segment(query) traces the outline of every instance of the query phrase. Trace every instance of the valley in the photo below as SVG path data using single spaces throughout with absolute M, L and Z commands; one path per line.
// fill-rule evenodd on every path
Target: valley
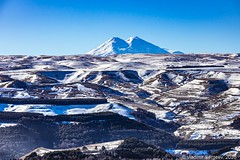
M 240 131 L 238 126 L 240 113 L 240 58 L 239 54 L 114 54 L 106 57 L 87 55 L 51 56 L 0 56 L 0 106 L 1 158 L 19 158 L 39 147 L 54 149 L 70 148 L 93 144 L 104 143 L 115 141 L 122 141 L 127 138 L 134 137 L 148 144 L 160 147 L 174 156 L 178 156 L 186 153 L 191 155 L 200 156 L 199 153 L 210 156 L 221 148 L 232 146 L 223 153 L 232 152 L 235 157 L 240 154 L 238 150 L 240 135 Z M 70 103 L 82 99 L 90 99 L 91 103 Z M 70 102 L 66 104 L 61 104 L 65 100 Z M 12 98 L 20 102 L 13 103 Z M 22 103 L 28 101 L 32 103 Z M 45 103 L 36 103 L 40 101 Z

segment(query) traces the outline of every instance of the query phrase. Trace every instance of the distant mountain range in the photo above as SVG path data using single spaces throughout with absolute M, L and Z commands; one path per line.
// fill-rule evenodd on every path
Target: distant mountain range
M 176 51 L 171 51 L 167 49 L 162 48 L 144 40 L 138 37 L 131 37 L 125 41 L 125 40 L 122 39 L 117 37 L 113 37 L 96 48 L 86 53 L 87 54 L 93 55 L 96 56 L 107 56 L 117 54 L 181 54 L 184 52 Z

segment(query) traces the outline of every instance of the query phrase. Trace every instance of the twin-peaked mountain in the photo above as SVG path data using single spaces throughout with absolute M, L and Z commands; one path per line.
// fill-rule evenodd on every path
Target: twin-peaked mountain
M 92 50 L 86 53 L 87 54 L 93 55 L 96 56 L 105 56 L 117 54 L 167 54 L 174 53 L 176 52 L 171 52 L 166 49 L 161 48 L 140 38 L 138 37 L 131 37 L 125 41 L 125 40 L 122 39 L 117 37 L 114 37 L 109 40 L 105 42 L 101 45 L 95 49 Z M 177 51 L 176 53 L 183 53 L 178 51 Z

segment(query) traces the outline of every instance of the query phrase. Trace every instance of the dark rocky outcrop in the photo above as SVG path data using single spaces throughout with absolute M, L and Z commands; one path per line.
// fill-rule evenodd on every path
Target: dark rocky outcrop
M 112 150 L 107 150 L 103 145 L 100 153 L 95 155 L 84 153 L 79 149 L 73 150 L 59 151 L 55 151 L 46 153 L 42 156 L 38 156 L 36 152 L 33 152 L 27 156 L 26 156 L 24 160 L 59 160 L 66 159 L 70 160 L 83 159 L 89 159 L 93 160 L 102 159 L 116 160 L 125 159 L 155 159 L 153 158 L 160 159 L 170 159 L 174 158 L 173 156 L 164 151 L 164 150 L 153 145 L 148 144 L 144 142 L 134 138 L 129 138 L 125 140 L 124 140 L 122 144 L 120 144 L 117 148 Z
M 98 143 L 111 141 L 133 137 L 140 139 L 147 143 L 163 147 L 174 147 L 178 140 L 175 136 L 164 131 L 156 129 L 152 127 L 127 118 L 111 112 L 90 114 L 72 115 L 44 116 L 40 114 L 26 113 L 21 113 L 1 112 L 0 117 L 0 122 L 17 123 L 17 126 L 2 128 L 0 128 L 0 147 L 1 152 L 0 159 L 8 158 L 18 158 L 38 147 L 53 148 L 66 148 L 82 146 L 88 144 Z

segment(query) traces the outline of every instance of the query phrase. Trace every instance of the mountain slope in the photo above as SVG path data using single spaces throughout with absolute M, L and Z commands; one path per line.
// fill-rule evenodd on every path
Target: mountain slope
M 117 54 L 124 54 L 129 53 L 133 54 L 142 53 L 161 54 L 169 54 L 169 52 L 168 51 L 157 46 L 142 39 L 138 37 L 131 37 L 126 41 L 123 40 L 117 37 L 113 37 L 113 38 L 107 41 L 95 49 L 92 50 L 86 53 L 87 54 L 93 55 L 96 56 L 105 56 Z
M 114 54 L 120 54 L 124 53 L 124 51 L 129 45 L 128 43 L 121 39 L 117 37 L 114 37 L 105 42 L 101 45 L 95 49 L 92 50 L 86 53 L 87 54 L 89 54 L 97 56 L 106 56 Z

